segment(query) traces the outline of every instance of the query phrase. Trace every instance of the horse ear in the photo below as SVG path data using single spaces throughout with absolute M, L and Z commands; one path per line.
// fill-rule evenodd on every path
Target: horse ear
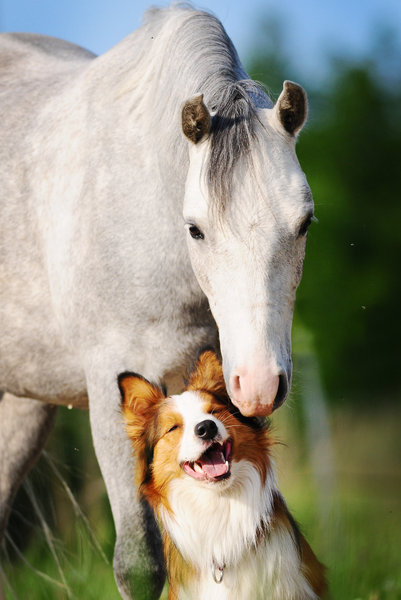
M 299 85 L 290 81 L 284 81 L 283 89 L 274 108 L 275 113 L 280 123 L 287 133 L 291 135 L 295 135 L 300 131 L 306 120 L 308 109 L 307 97 L 303 88 Z
M 182 128 L 183 132 L 188 139 L 195 144 L 196 144 L 208 134 L 210 130 L 210 115 L 203 101 L 203 95 L 199 95 L 187 101 L 182 110 Z
M 118 376 L 118 382 L 122 399 L 122 411 L 127 427 L 127 432 L 132 441 L 138 440 L 143 433 L 146 422 L 155 412 L 160 401 L 165 398 L 163 391 L 157 386 L 151 383 L 141 376 L 134 373 L 124 373 Z
M 205 350 L 200 356 L 190 376 L 187 388 L 189 390 L 209 392 L 218 397 L 228 397 L 227 393 L 221 364 L 213 350 Z

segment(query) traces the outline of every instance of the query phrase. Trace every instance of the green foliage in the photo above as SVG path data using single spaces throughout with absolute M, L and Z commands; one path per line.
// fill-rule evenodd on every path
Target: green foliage
M 298 292 L 296 319 L 300 319 L 312 332 L 324 382 L 331 401 L 375 403 L 379 400 L 395 399 L 401 390 L 398 372 L 401 356 L 399 340 L 401 336 L 401 320 L 398 316 L 401 287 L 400 267 L 401 259 L 401 204 L 400 200 L 401 180 L 401 70 L 386 81 L 386 65 L 395 63 L 390 54 L 397 51 L 393 46 L 373 43 L 375 53 L 358 63 L 342 60 L 332 61 L 329 81 L 316 88 L 316 83 L 305 84 L 310 100 L 310 119 L 298 142 L 298 155 L 314 194 L 318 224 L 312 224 L 309 236 L 303 281 Z M 276 86 L 294 72 L 293 67 L 286 70 L 279 43 L 259 50 L 258 58 L 250 64 L 250 74 L 264 75 L 269 86 L 269 67 Z M 263 74 L 260 64 L 266 65 Z
M 401 320 L 397 318 L 401 285 L 399 274 L 401 249 L 398 225 L 401 221 L 401 205 L 399 198 L 401 175 L 397 159 L 401 158 L 401 112 L 396 103 L 401 107 L 401 86 L 396 99 L 379 86 L 366 68 L 350 67 L 338 73 L 330 90 L 331 111 L 323 119 L 311 124 L 300 144 L 299 155 L 314 191 L 319 225 L 311 231 L 304 281 L 299 296 L 299 315 L 315 334 L 315 345 L 323 371 L 324 380 L 333 399 L 343 398 L 349 401 L 355 398 L 374 403 L 381 396 L 394 396 L 399 389 L 398 367 L 400 359 L 399 339 L 401 332 Z

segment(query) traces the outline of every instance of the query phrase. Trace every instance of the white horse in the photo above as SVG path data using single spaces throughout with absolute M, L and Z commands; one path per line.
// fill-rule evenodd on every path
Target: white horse
M 109 496 L 116 528 L 114 571 L 122 598 L 157 598 L 164 578 L 160 538 L 148 507 L 135 499 L 130 446 L 122 422 L 117 376 L 123 371 L 135 371 L 156 382 L 165 382 L 171 392 L 179 391 L 182 373 L 203 346 L 220 343 L 226 382 L 233 401 L 244 415 L 267 415 L 284 401 L 291 381 L 290 332 L 296 288 L 301 278 L 307 229 L 313 214 L 312 196 L 295 154 L 296 137 L 304 123 L 308 106 L 303 88 L 287 81 L 275 106 L 258 86 L 248 79 L 220 22 L 209 14 L 176 4 L 166 9 L 148 11 L 143 26 L 99 58 L 76 46 L 48 37 L 18 34 L 1 36 L 0 75 L 1 128 L 0 185 L 0 387 L 5 393 L 0 405 L 0 530 L 4 530 L 16 489 L 44 446 L 57 405 L 89 406 L 94 445 Z

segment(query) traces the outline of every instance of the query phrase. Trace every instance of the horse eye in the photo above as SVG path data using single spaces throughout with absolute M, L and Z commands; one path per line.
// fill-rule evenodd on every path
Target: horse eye
M 196 225 L 190 225 L 189 230 L 189 232 L 192 238 L 195 239 L 204 239 L 204 235 Z
M 311 223 L 313 219 L 313 215 L 309 215 L 303 222 L 300 228 L 298 233 L 298 237 L 302 237 L 302 236 L 306 235 L 306 234 Z

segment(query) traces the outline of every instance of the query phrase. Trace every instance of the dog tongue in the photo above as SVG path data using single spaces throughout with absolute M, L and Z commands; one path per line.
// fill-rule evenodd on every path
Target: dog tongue
M 207 476 L 212 477 L 218 477 L 225 474 L 227 471 L 226 461 L 222 451 L 218 449 L 210 448 L 202 457 L 200 461 L 203 471 Z

